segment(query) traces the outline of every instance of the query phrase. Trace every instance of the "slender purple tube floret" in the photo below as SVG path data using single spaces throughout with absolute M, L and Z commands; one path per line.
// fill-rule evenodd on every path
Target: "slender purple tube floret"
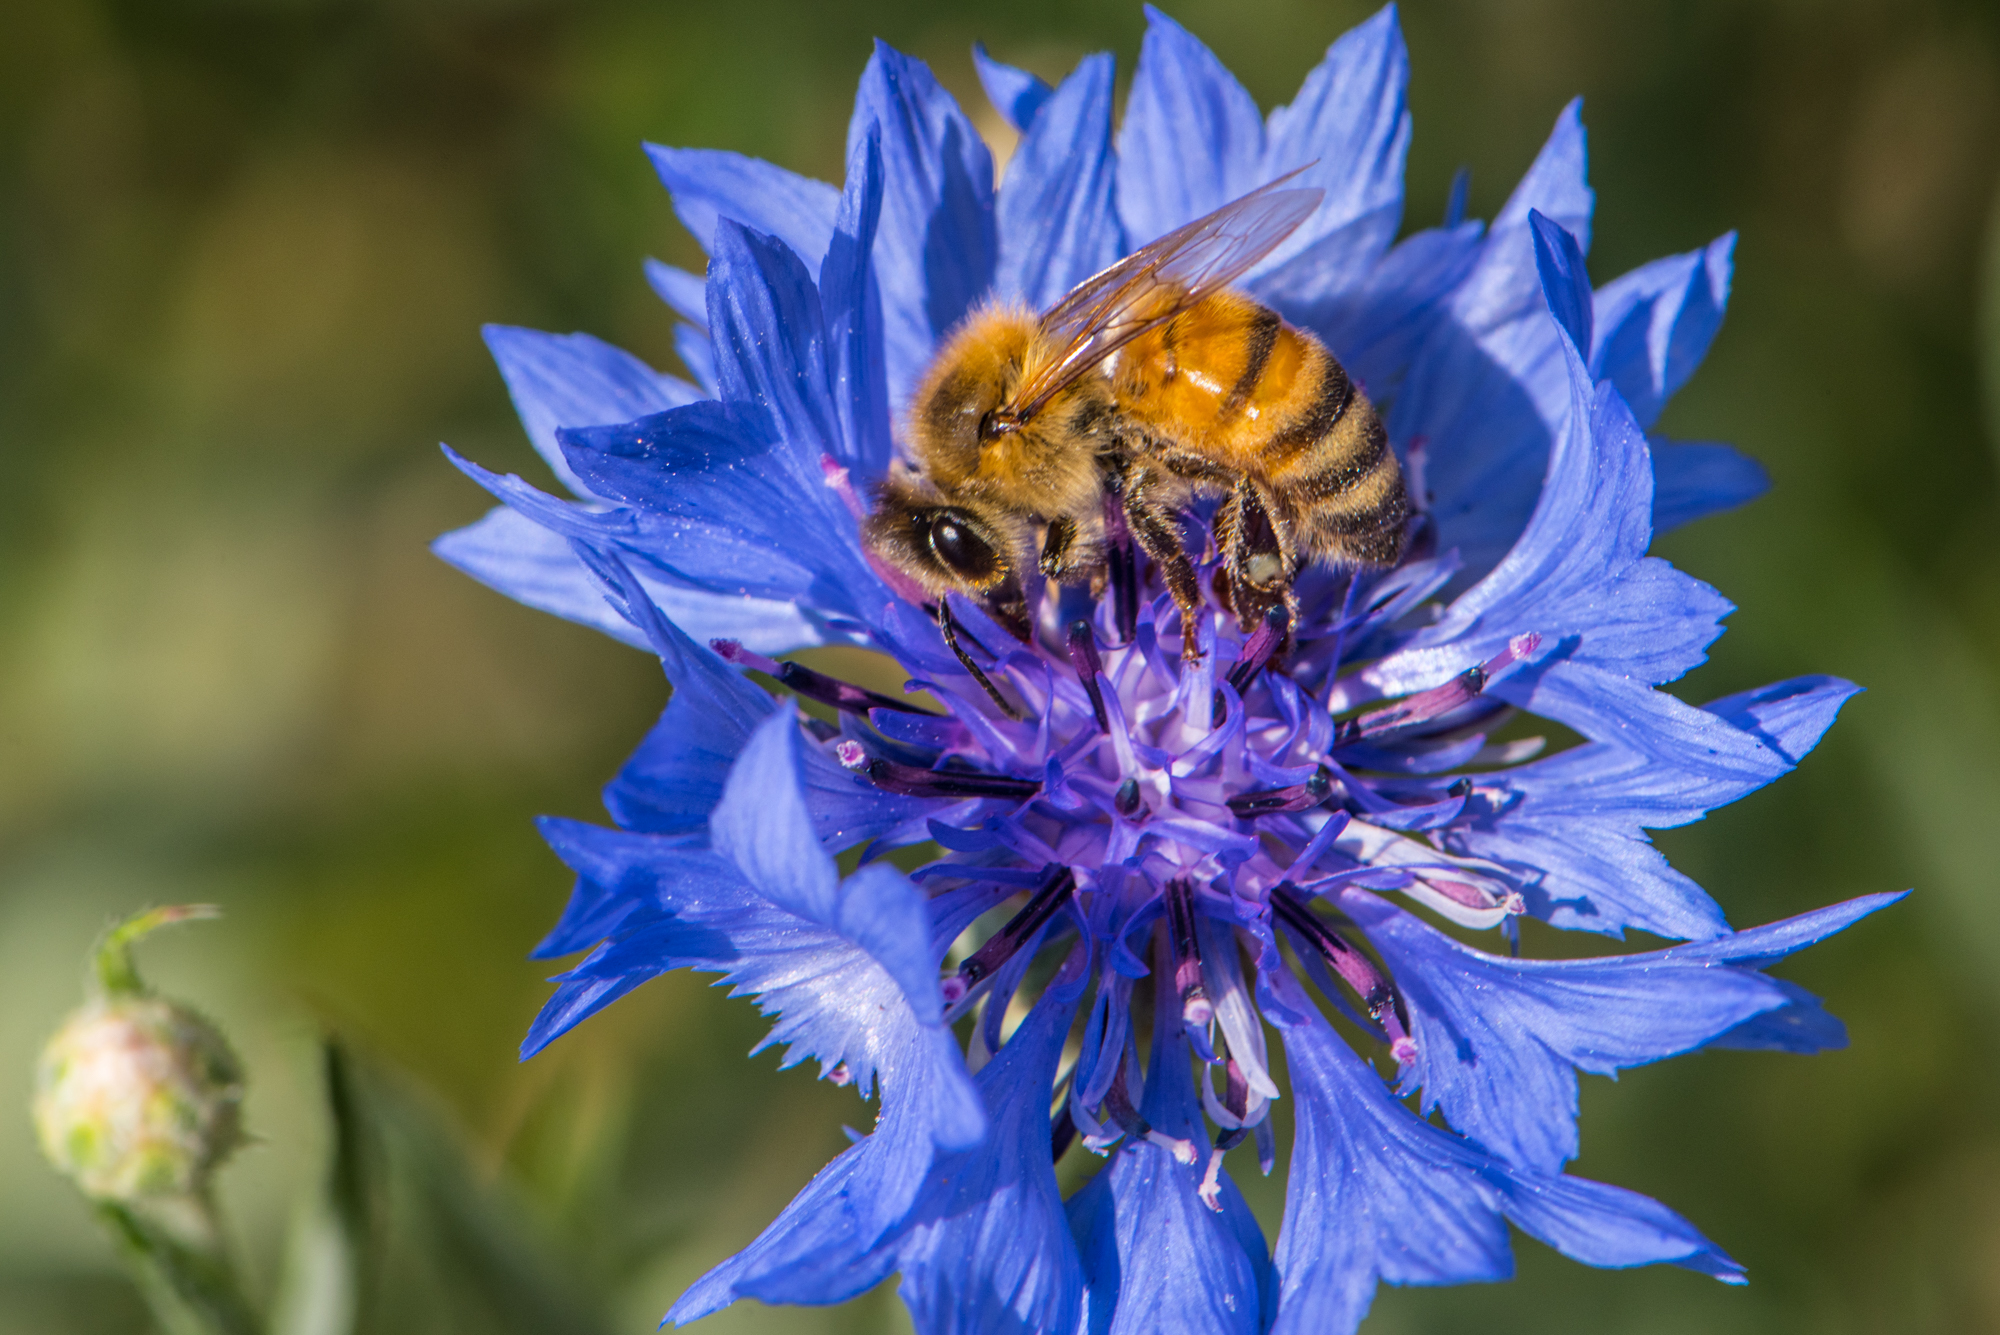
M 880 1105 L 874 1130 L 829 1164 L 752 1244 L 695 1284 L 668 1315 L 683 1324 L 736 1301 L 842 1302 L 895 1273 L 919 1331 L 1352 1332 L 1380 1283 L 1439 1284 L 1506 1276 L 1510 1223 L 1593 1266 L 1671 1262 L 1735 1284 L 1742 1268 L 1680 1217 L 1650 1199 L 1563 1172 L 1577 1152 L 1577 1071 L 1604 1073 L 1713 1045 L 1814 1052 L 1846 1041 L 1818 1000 L 1762 970 L 1894 900 L 1879 894 L 1741 933 L 1646 838 L 1746 795 L 1797 765 L 1857 687 L 1809 676 L 1695 707 L 1658 688 L 1701 662 L 1730 604 L 1647 552 L 1654 533 L 1754 498 L 1764 475 L 1734 450 L 1648 434 L 1715 334 L 1729 288 L 1731 237 L 1591 288 L 1583 267 L 1592 204 L 1576 105 L 1491 225 L 1458 217 L 1400 239 L 1407 61 L 1392 8 L 1337 41 L 1290 105 L 1264 116 L 1203 45 L 1156 10 L 1115 136 L 1110 58 L 1091 56 L 1057 89 L 975 52 L 989 97 L 1022 137 L 1001 183 L 974 127 L 921 64 L 880 45 L 861 80 L 841 189 L 728 153 L 652 147 L 653 161 L 711 261 L 705 276 L 652 266 L 696 386 L 589 338 L 494 327 L 487 335 L 532 438 L 574 500 L 453 460 L 506 504 L 436 546 L 445 559 L 508 594 L 657 652 L 675 689 L 664 715 L 604 795 L 617 829 L 549 818 L 542 830 L 579 881 L 540 957 L 580 954 L 526 1039 L 525 1056 L 643 981 L 681 966 L 714 972 L 777 1019 L 769 1039 Z M 1026 643 L 956 596 L 957 655 L 921 593 L 863 549 L 857 524 L 896 452 L 893 422 L 941 336 L 989 296 L 1043 307 L 1120 255 L 1295 168 L 1323 203 L 1244 286 L 1329 345 L 1382 409 L 1420 511 L 1406 557 L 1389 571 L 1304 570 L 1299 623 L 1240 627 L 1216 606 L 1186 623 L 1150 568 L 1114 559 L 1101 594 L 1032 587 Z M 1269 1173 L 1278 1108 L 1294 1126 L 1283 1226 L 1269 1248 L 1225 1163 L 1246 1142 Z M 882 651 L 945 713 L 776 659 L 784 651 L 836 643 Z M 1527 919 L 1621 939 L 1628 927 L 1687 944 L 1586 960 L 1518 958 Z M 1094 1153 L 1106 1162 L 1064 1201 L 1055 1162 Z M 938 854 L 907 877 L 879 855 L 919 844 Z M 1584 740 L 1548 755 L 1533 721 L 1557 722 Z M 777 701 L 744 672 L 769 676 L 830 718 Z M 842 880 L 833 857 L 859 847 L 859 870 Z

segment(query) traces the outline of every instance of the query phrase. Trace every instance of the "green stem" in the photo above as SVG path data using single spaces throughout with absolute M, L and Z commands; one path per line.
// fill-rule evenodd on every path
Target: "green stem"
M 237 1274 L 217 1241 L 195 1244 L 149 1214 L 119 1203 L 100 1200 L 95 1208 L 122 1251 L 152 1312 L 167 1335 L 264 1335 L 264 1322 L 243 1293 Z M 213 1233 L 213 1210 L 208 1200 L 192 1201 L 204 1230 Z
M 131 946 L 160 927 L 184 921 L 219 918 L 222 911 L 215 905 L 192 904 L 165 906 L 135 914 L 107 930 L 96 946 L 92 958 L 94 980 L 101 993 L 108 997 L 147 995 L 147 989 L 139 977 L 132 957 Z

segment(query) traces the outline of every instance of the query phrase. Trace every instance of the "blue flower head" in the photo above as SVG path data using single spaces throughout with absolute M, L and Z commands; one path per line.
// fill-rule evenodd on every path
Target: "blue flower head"
M 1123 120 L 1113 133 L 1111 60 L 1090 56 L 1056 89 L 976 52 L 986 92 L 1022 138 L 1001 182 L 972 124 L 920 63 L 879 45 L 860 82 L 841 190 L 728 152 L 651 148 L 654 164 L 711 259 L 705 277 L 654 265 L 693 385 L 590 338 L 496 328 L 487 334 L 530 435 L 573 499 L 453 459 L 506 504 L 437 545 L 445 559 L 510 595 L 657 652 L 675 689 L 664 715 L 604 795 L 617 829 L 549 819 L 543 833 L 579 880 L 541 956 L 583 953 L 532 1028 L 527 1054 L 666 969 L 711 970 L 776 1019 L 769 1041 L 880 1104 L 874 1129 L 828 1165 L 754 1243 L 699 1281 L 668 1314 L 683 1324 L 734 1302 L 838 1303 L 896 1272 L 919 1331 L 1353 1331 L 1379 1283 L 1446 1284 L 1509 1274 L 1508 1223 L 1599 1267 L 1669 1262 L 1740 1283 L 1740 1266 L 1656 1201 L 1562 1171 L 1577 1152 L 1577 1079 L 1713 1045 L 1813 1052 L 1846 1040 L 1816 999 L 1762 969 L 1891 902 L 1878 895 L 1740 933 L 1644 834 L 1694 821 L 1795 766 L 1856 687 L 1810 676 L 1694 707 L 1659 689 L 1701 662 L 1730 604 L 1647 551 L 1654 533 L 1754 497 L 1763 474 L 1731 449 L 1648 434 L 1715 334 L 1729 288 L 1730 237 L 1591 289 L 1583 265 L 1592 205 L 1575 105 L 1490 225 L 1460 217 L 1400 239 L 1407 59 L 1392 9 L 1336 41 L 1291 104 L 1266 115 L 1193 36 L 1154 10 Z M 1294 641 L 1206 606 L 1185 619 L 1148 571 L 1131 621 L 1077 591 L 1032 588 L 1025 641 L 954 596 L 955 654 L 921 593 L 862 546 L 860 521 L 897 452 L 896 418 L 942 337 L 989 298 L 1044 308 L 1119 256 L 1290 172 L 1323 200 L 1241 286 L 1328 345 L 1381 408 L 1423 519 L 1393 570 L 1300 572 Z M 1294 1131 L 1283 1226 L 1270 1249 L 1230 1176 L 1232 1150 L 1273 1168 L 1272 1109 L 1288 1105 Z M 867 691 L 771 656 L 831 643 L 888 653 L 939 709 Z M 1517 957 L 1521 918 L 1615 938 L 1632 928 L 1686 943 L 1643 953 L 1555 961 Z M 1505 724 L 1522 716 L 1560 723 L 1583 740 L 1553 754 Z M 1106 1162 L 1066 1201 L 1053 1164 L 1081 1152 Z M 745 674 L 762 672 L 839 720 L 804 719 Z M 907 876 L 877 855 L 917 844 L 942 853 Z M 834 855 L 864 845 L 858 871 L 842 880 Z

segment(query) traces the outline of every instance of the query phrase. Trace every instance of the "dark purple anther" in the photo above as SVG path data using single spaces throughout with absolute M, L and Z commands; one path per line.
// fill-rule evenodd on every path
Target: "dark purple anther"
M 970 771 L 921 769 L 871 757 L 859 743 L 847 738 L 835 746 L 836 757 L 845 768 L 865 775 L 885 791 L 915 797 L 984 797 L 1026 799 L 1040 792 L 1041 781 Z
M 747 649 L 735 640 L 713 639 L 709 646 L 727 662 L 747 667 L 772 677 L 801 696 L 865 718 L 870 708 L 881 708 L 933 717 L 938 716 L 914 704 L 855 686 L 792 662 L 776 661 Z
M 1205 1026 L 1213 1019 L 1213 1006 L 1206 994 L 1203 982 L 1193 899 L 1193 884 L 1188 880 L 1176 878 L 1168 881 L 1164 893 L 1174 964 L 1174 984 L 1179 998 L 1183 1023 L 1195 1027 Z
M 1110 726 L 1099 679 L 1102 673 L 1102 662 L 1095 644 L 1092 628 L 1086 620 L 1078 619 L 1070 625 L 1068 633 L 1068 649 L 1070 658 L 1089 697 L 1100 731 L 1109 734 Z
M 1051 1137 L 1052 1161 L 1060 1161 L 1075 1138 L 1077 1128 L 1067 1098 L 1065 1098 L 1053 1122 Z
M 1114 619 L 1121 640 L 1129 644 L 1136 635 L 1140 590 L 1135 545 L 1126 517 L 1122 498 L 1107 491 L 1104 504 L 1104 527 L 1108 573 L 1113 594 Z
M 1048 876 L 1022 909 L 965 961 L 953 975 L 943 980 L 941 990 L 945 1007 L 955 1007 L 995 973 L 1068 901 L 1075 887 L 1074 873 L 1066 866 L 1050 865 Z
M 1330 771 L 1322 765 L 1303 783 L 1286 787 L 1240 793 L 1226 800 L 1230 810 L 1240 819 L 1252 819 L 1258 816 L 1306 810 L 1324 803 L 1332 791 L 1333 783 Z
M 1356 993 L 1369 1015 L 1384 1029 L 1395 1061 L 1404 1066 L 1415 1060 L 1419 1049 L 1403 1024 L 1400 1000 L 1391 981 L 1361 952 L 1312 911 L 1290 881 L 1280 883 L 1271 890 L 1271 902 L 1275 915 L 1311 942 L 1339 978 Z
M 1282 643 L 1289 629 L 1289 614 L 1283 605 L 1268 608 L 1262 623 L 1243 645 L 1238 661 L 1230 670 L 1227 681 L 1241 695 L 1259 671 L 1265 667 Z
M 1114 795 L 1114 806 L 1118 814 L 1129 819 L 1141 809 L 1140 786 L 1136 778 L 1128 777 L 1121 782 Z
M 1103 1110 L 1122 1131 L 1136 1139 L 1142 1138 L 1169 1151 L 1178 1162 L 1185 1166 L 1191 1166 L 1196 1162 L 1197 1150 L 1192 1140 L 1170 1137 L 1152 1128 L 1132 1105 L 1126 1081 L 1129 1057 L 1121 1057 L 1120 1070 L 1111 1082 L 1104 1101 Z
M 1492 679 L 1535 651 L 1540 642 L 1539 634 L 1530 633 L 1514 637 L 1503 651 L 1482 664 L 1476 664 L 1443 685 L 1410 696 L 1394 705 L 1341 723 L 1336 728 L 1334 745 L 1340 745 L 1411 727 L 1442 716 L 1477 698 Z

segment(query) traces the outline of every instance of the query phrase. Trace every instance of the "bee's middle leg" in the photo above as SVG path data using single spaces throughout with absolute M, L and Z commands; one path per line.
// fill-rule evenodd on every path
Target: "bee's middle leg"
M 1198 636 L 1199 584 L 1194 565 L 1186 553 L 1173 512 L 1160 504 L 1158 494 L 1160 479 L 1144 466 L 1134 466 L 1125 473 L 1122 490 L 1125 512 L 1135 540 L 1160 569 L 1162 577 L 1181 614 L 1183 626 L 1182 661 L 1193 663 L 1202 657 Z

